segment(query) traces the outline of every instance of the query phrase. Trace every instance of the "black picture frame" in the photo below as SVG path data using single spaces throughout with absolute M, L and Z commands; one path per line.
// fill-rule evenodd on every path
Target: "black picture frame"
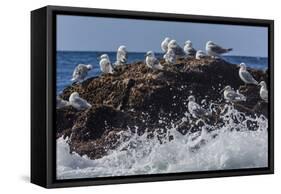
M 269 174 L 274 174 L 274 74 L 274 20 L 251 19 L 207 16 L 144 12 L 113 10 L 86 8 L 64 7 L 58 6 L 47 6 L 31 12 L 31 182 L 38 185 L 48 188 L 80 186 L 113 184 L 158 181 L 220 177 L 248 175 Z M 140 175 L 117 177 L 95 178 L 68 180 L 56 180 L 56 138 L 54 130 L 55 126 L 55 105 L 56 99 L 55 90 L 56 78 L 55 74 L 56 70 L 56 20 L 55 18 L 57 14 L 109 17 L 154 20 L 176 21 L 187 22 L 240 25 L 251 26 L 261 26 L 268 27 L 268 52 L 269 76 L 270 80 L 269 89 L 269 108 L 268 167 L 264 168 L 206 171 L 163 174 L 147 175 Z

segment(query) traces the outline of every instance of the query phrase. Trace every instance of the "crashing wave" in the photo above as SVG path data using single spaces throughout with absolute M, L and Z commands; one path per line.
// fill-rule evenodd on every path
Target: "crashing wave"
M 85 156 L 81 156 L 76 153 L 70 153 L 70 149 L 66 139 L 60 138 L 57 139 L 57 179 L 85 178 L 132 175 L 185 172 L 233 169 L 268 167 L 268 119 L 262 115 L 253 117 L 248 116 L 238 111 L 231 106 L 227 106 L 224 113 L 221 117 L 224 125 L 211 125 L 199 120 L 195 121 L 203 123 L 197 130 L 186 130 L 190 132 L 184 134 L 179 132 L 179 123 L 170 125 L 165 128 L 157 130 L 152 134 L 148 132 L 140 135 L 136 132 L 137 127 L 133 130 L 124 131 L 120 132 L 120 144 L 117 149 L 109 150 L 107 155 L 99 159 L 92 160 Z M 182 121 L 193 121 L 188 113 L 183 116 Z M 160 118 L 158 122 L 163 122 L 164 118 Z

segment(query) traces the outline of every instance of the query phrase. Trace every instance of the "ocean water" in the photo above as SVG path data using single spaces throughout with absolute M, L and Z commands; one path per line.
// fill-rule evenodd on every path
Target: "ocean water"
M 178 124 L 166 125 L 173 127 L 165 128 L 173 138 L 172 142 L 168 140 L 168 136 L 161 139 L 166 143 L 160 143 L 157 138 L 147 139 L 147 133 L 140 136 L 130 132 L 120 132 L 120 145 L 116 150 L 109 151 L 108 155 L 96 160 L 92 160 L 85 156 L 81 156 L 76 153 L 70 153 L 68 139 L 57 138 L 57 179 L 89 178 L 98 177 L 117 176 L 144 174 L 152 174 L 217 170 L 268 167 L 268 122 L 267 118 L 263 116 L 249 117 L 238 111 L 229 105 L 226 114 L 220 116 L 225 122 L 225 126 L 211 126 L 207 124 L 203 125 L 198 132 L 183 135 L 177 131 Z M 91 71 L 89 76 L 96 76 L 100 74 L 97 57 L 103 53 L 89 52 L 57 52 L 57 92 L 59 93 L 65 87 L 71 84 L 70 80 L 74 67 L 79 63 L 93 64 L 94 69 Z M 267 58 L 230 56 L 226 56 L 225 59 L 232 63 L 237 63 L 244 62 L 252 68 L 263 69 L 267 69 Z M 144 60 L 144 53 L 129 53 L 129 62 Z M 247 130 L 249 122 L 256 122 L 258 127 L 256 131 Z M 182 121 L 191 121 L 191 115 L 188 113 L 182 113 Z M 112 62 L 115 62 L 115 53 L 108 53 Z M 165 118 L 159 118 L 159 122 L 165 122 Z M 159 58 L 163 54 L 157 54 Z M 208 106 L 212 107 L 212 103 Z
M 85 52 L 63 51 L 58 51 L 57 54 L 57 94 L 63 90 L 67 86 L 71 85 L 71 81 L 73 71 L 77 64 L 89 64 L 93 65 L 93 69 L 89 73 L 89 77 L 96 76 L 101 73 L 99 66 L 99 62 L 98 57 L 102 54 L 107 53 L 112 63 L 114 63 L 116 59 L 116 52 Z M 223 58 L 231 63 L 238 64 L 242 62 L 246 63 L 246 65 L 253 68 L 262 69 L 266 69 L 268 66 L 268 59 L 264 57 L 256 57 L 234 56 L 224 56 Z M 144 61 L 145 57 L 145 53 L 129 53 L 128 58 L 128 63 L 139 61 Z M 161 58 L 163 57 L 163 53 L 156 53 L 156 57 Z

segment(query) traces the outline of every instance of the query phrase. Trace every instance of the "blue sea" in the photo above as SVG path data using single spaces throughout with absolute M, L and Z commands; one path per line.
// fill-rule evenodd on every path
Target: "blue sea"
M 89 64 L 93 65 L 93 69 L 89 73 L 89 77 L 96 76 L 101 73 L 99 66 L 99 62 L 98 57 L 103 54 L 107 53 L 112 63 L 114 63 L 116 59 L 116 52 L 87 52 L 65 51 L 58 51 L 57 54 L 57 94 L 63 90 L 66 87 L 71 84 L 71 79 L 73 71 L 77 64 Z M 229 62 L 234 64 L 238 64 L 242 62 L 246 63 L 250 67 L 265 70 L 268 66 L 268 58 L 264 57 L 258 57 L 236 56 L 223 56 L 224 59 Z M 134 53 L 130 52 L 128 56 L 128 63 L 140 61 L 144 61 L 145 53 Z M 156 55 L 157 58 L 162 58 L 163 54 L 158 52 Z

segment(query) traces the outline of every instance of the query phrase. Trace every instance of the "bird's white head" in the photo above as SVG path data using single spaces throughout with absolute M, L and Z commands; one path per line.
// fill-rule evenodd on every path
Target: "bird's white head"
M 207 47 L 210 46 L 214 46 L 216 44 L 212 41 L 207 41 L 206 45 Z
M 195 97 L 192 95 L 188 97 L 188 101 L 195 102 Z
M 220 91 L 221 93 L 225 91 L 231 91 L 232 90 L 231 86 L 228 85 L 226 86 Z
M 258 84 L 262 87 L 266 87 L 266 82 L 264 81 L 262 81 Z
M 118 51 L 126 51 L 126 46 L 125 45 L 121 45 L 118 49 Z
M 198 50 L 196 54 L 198 55 L 202 55 L 205 54 L 202 50 Z
M 100 57 L 100 59 L 109 59 L 108 55 L 106 54 L 102 54 Z
M 155 56 L 153 51 L 148 51 L 145 56 L 150 57 L 154 57 Z
M 171 38 L 169 37 L 165 37 L 164 42 L 170 42 Z
M 189 40 L 188 39 L 185 43 L 185 45 L 190 46 L 188 47 L 192 47 L 192 42 Z
M 242 69 L 246 69 L 246 64 L 242 62 L 242 63 L 239 64 L 239 67 Z
M 78 92 L 74 92 L 70 95 L 69 100 L 70 101 L 71 101 L 76 98 L 79 97 L 79 93 Z
M 176 40 L 171 40 L 168 45 L 168 48 L 174 48 L 178 45 L 177 44 Z
M 90 70 L 94 67 L 90 64 L 89 64 L 85 66 L 88 68 L 86 69 Z

